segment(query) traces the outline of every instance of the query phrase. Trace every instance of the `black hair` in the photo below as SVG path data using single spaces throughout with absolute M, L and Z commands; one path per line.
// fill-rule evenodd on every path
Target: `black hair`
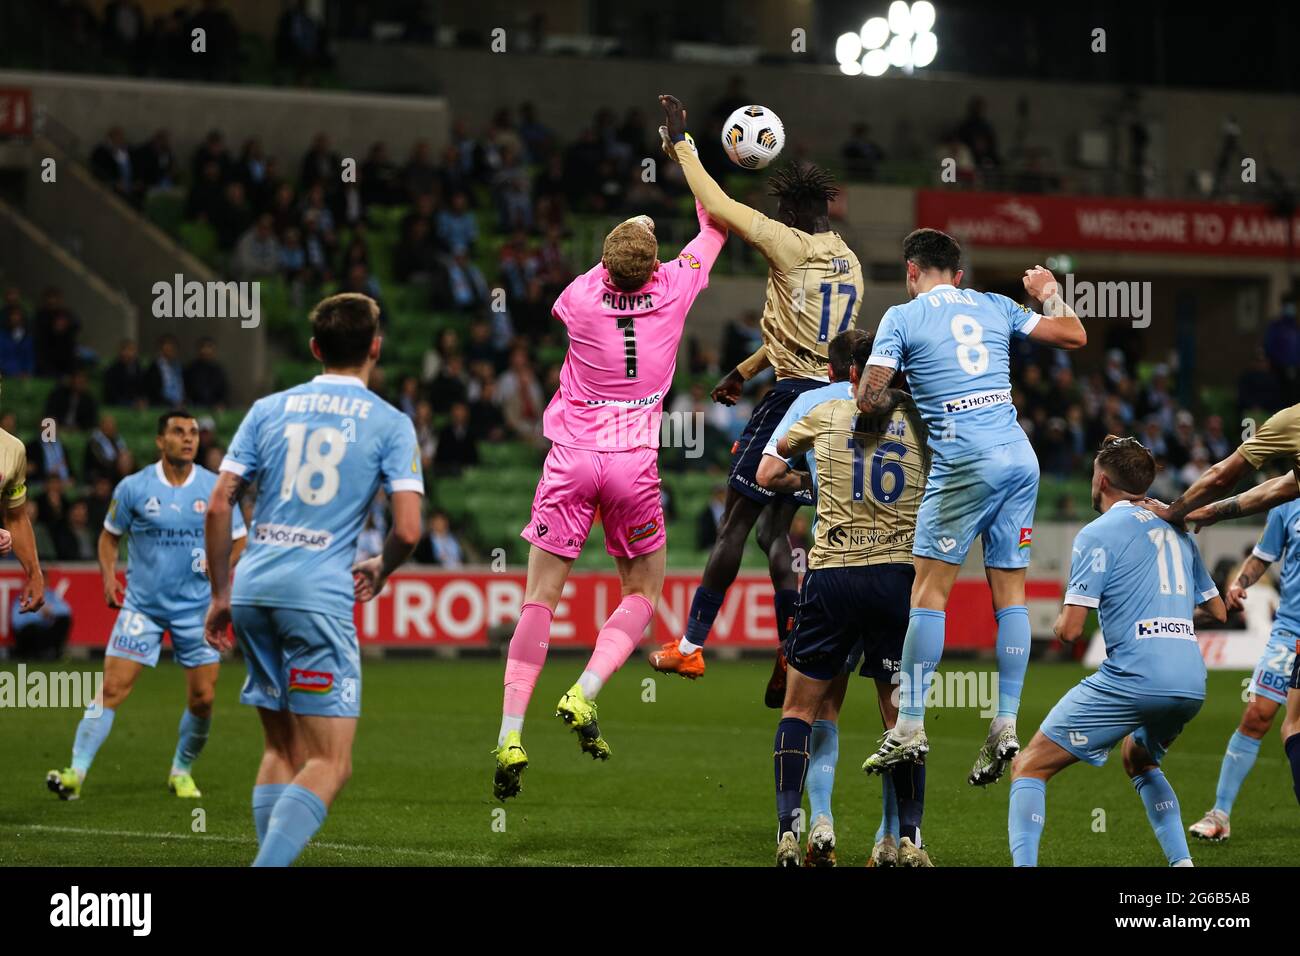
M 850 369 L 855 362 L 860 343 L 865 339 L 869 342 L 874 339 L 871 334 L 856 328 L 851 328 L 832 338 L 828 348 L 828 363 L 837 381 L 848 381 Z
M 192 419 L 196 418 L 186 408 L 180 407 L 168 410 L 159 416 L 157 424 L 157 434 L 161 436 L 166 432 L 168 424 L 174 418 Z
M 805 221 L 828 214 L 828 203 L 837 196 L 839 191 L 834 178 L 830 173 L 813 163 L 802 161 L 793 161 L 778 169 L 768 180 L 768 191 L 801 220 Z
M 955 239 L 939 230 L 930 228 L 920 228 L 910 233 L 905 239 L 903 245 L 903 260 L 914 262 L 923 271 L 937 269 L 942 272 L 955 273 L 960 268 L 961 248 Z

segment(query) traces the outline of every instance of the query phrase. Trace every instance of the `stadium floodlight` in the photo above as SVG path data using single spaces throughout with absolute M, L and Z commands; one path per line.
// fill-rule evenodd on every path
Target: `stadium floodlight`
M 911 53 L 913 67 L 920 68 L 928 66 L 934 59 L 937 54 L 937 38 L 934 33 L 927 31 L 918 34 L 912 42 Z
M 842 67 L 847 64 L 856 63 L 863 51 L 863 44 L 857 34 L 846 32 L 838 37 L 836 43 L 836 58 Z
M 926 0 L 917 0 L 909 5 L 905 0 L 893 0 L 885 16 L 869 17 L 857 33 L 843 33 L 836 39 L 835 57 L 844 75 L 877 77 L 885 74 L 892 67 L 909 74 L 934 62 L 938 51 L 938 39 L 933 29 L 937 16 L 934 4 Z
M 884 49 L 875 49 L 867 52 L 864 56 L 861 63 L 862 72 L 871 77 L 878 77 L 884 74 L 889 66 L 889 57 Z
M 888 25 L 892 33 L 902 37 L 911 37 L 914 31 L 910 9 L 905 0 L 895 0 L 889 6 L 887 19 Z
M 882 17 L 873 17 L 866 21 L 860 31 L 861 46 L 866 50 L 872 50 L 884 47 L 890 35 L 890 28 L 887 20 Z
M 911 44 L 905 36 L 895 36 L 891 41 L 888 48 L 889 61 L 891 65 L 900 68 L 905 68 L 912 65 L 912 57 Z
M 910 6 L 910 19 L 912 27 L 918 35 L 931 30 L 935 23 L 936 13 L 934 5 L 927 0 L 917 0 Z

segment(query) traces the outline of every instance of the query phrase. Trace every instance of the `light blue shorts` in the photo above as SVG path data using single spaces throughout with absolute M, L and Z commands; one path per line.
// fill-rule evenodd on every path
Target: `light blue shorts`
M 163 621 L 129 607 L 123 607 L 119 613 L 105 652 L 107 656 L 135 661 L 149 667 L 155 667 L 160 657 L 164 631 L 169 632 L 176 662 L 186 669 L 220 662 L 220 653 L 205 643 L 202 615 L 175 621 Z
M 248 605 L 233 605 L 232 610 L 233 628 L 246 661 L 247 677 L 240 694 L 242 703 L 262 708 L 311 716 L 360 717 L 361 679 L 359 651 L 354 621 L 314 612 Z
M 985 566 L 998 569 L 1027 568 L 1039 483 L 1039 467 L 1032 446 L 1026 441 L 990 447 L 984 457 L 951 464 L 934 459 L 918 514 L 913 554 L 958 565 L 962 564 L 977 535 L 982 535 Z
M 1072 688 L 1051 710 L 1039 728 L 1044 735 L 1081 760 L 1096 766 L 1104 765 L 1111 749 L 1129 734 L 1159 763 L 1183 728 L 1200 710 L 1204 700 L 1198 698 L 1128 694 L 1095 685 L 1090 676 Z
M 1287 695 L 1295 658 L 1297 636 L 1286 631 L 1276 630 L 1271 634 L 1266 648 L 1255 669 L 1249 689 L 1251 693 L 1283 705 L 1287 704 Z

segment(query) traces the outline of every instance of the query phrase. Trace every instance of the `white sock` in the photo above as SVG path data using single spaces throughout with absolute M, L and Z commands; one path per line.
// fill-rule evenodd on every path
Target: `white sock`
M 895 737 L 906 737 L 923 728 L 923 719 L 907 717 L 899 715 L 894 728 Z
M 1014 717 L 998 716 L 993 719 L 990 727 L 989 736 L 993 736 L 1001 732 L 1002 729 L 1008 727 L 1014 732 L 1016 728 L 1016 720 Z
M 684 636 L 680 639 L 678 647 L 679 651 L 683 656 L 687 656 L 701 649 L 702 645 L 696 645 L 688 641 Z
M 522 728 L 524 723 L 524 718 L 521 714 L 520 716 L 503 715 L 501 726 L 498 739 L 498 746 L 503 745 L 506 737 L 510 732 L 515 731 L 522 732 Z
M 584 670 L 581 675 L 578 681 L 578 685 L 586 699 L 590 700 L 594 699 L 602 687 L 604 682 L 602 678 L 594 672 L 589 670 Z
M 1193 863 L 1190 857 L 1172 864 L 1173 867 L 1193 867 Z

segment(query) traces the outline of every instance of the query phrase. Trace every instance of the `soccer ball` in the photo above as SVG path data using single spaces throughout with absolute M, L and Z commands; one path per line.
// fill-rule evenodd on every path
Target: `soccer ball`
M 783 148 L 785 137 L 783 124 L 774 112 L 764 106 L 750 105 L 735 110 L 726 121 L 723 127 L 721 137 L 724 150 L 733 163 L 745 169 L 762 169 L 775 160 Z

